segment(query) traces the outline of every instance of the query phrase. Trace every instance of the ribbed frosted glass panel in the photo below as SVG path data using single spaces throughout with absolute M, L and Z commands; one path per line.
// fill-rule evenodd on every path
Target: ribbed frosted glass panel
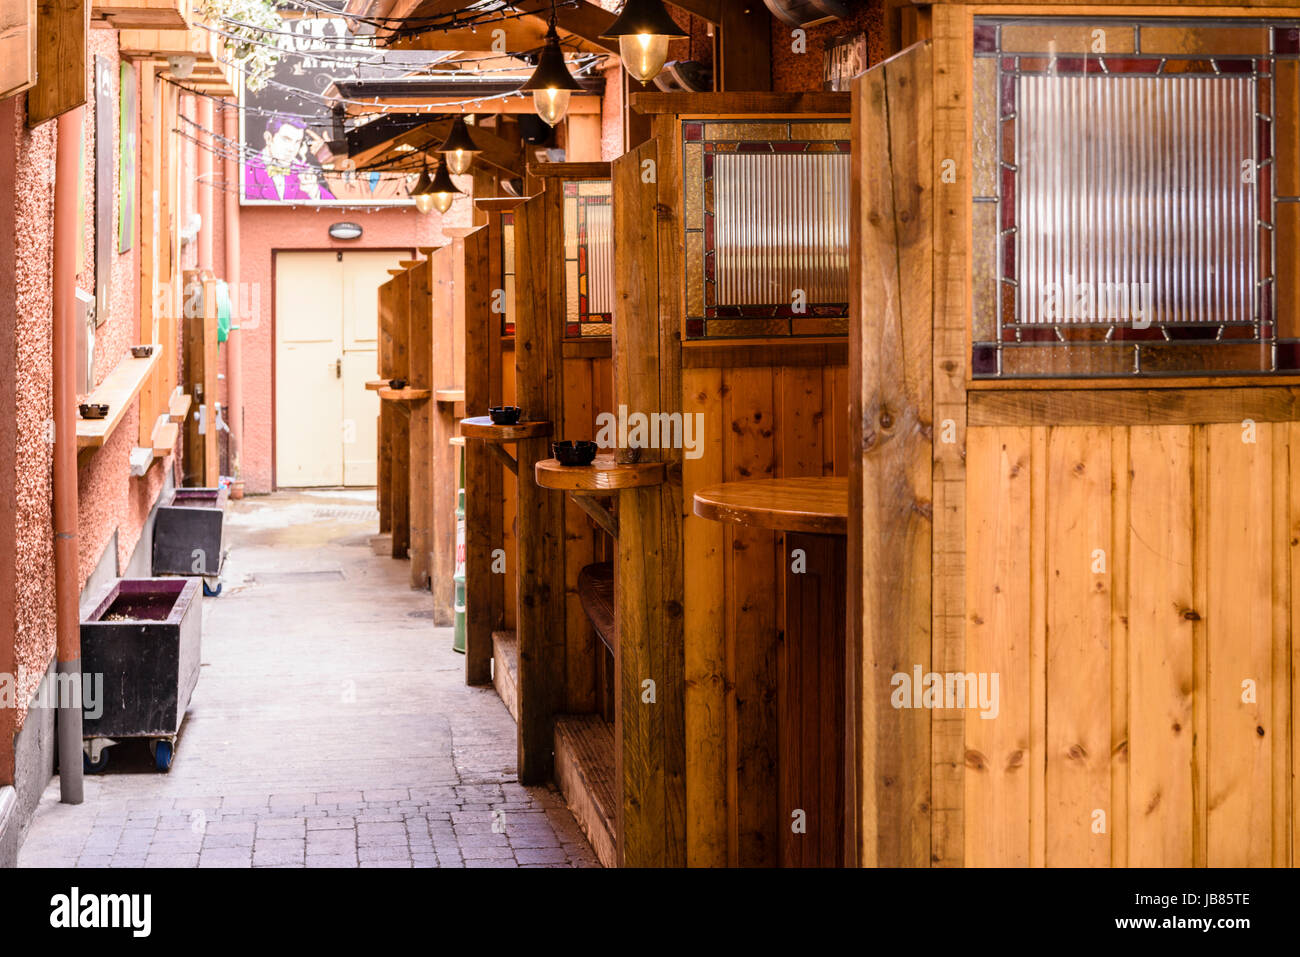
M 1025 323 L 1077 323 L 1133 320 L 1154 323 L 1250 322 L 1255 316 L 1257 187 L 1243 175 L 1243 162 L 1255 159 L 1255 82 L 1248 77 L 1074 76 L 1019 76 L 1017 83 L 1016 265 L 1005 272 L 1018 280 L 1017 318 Z
M 790 303 L 794 290 L 803 289 L 808 303 L 837 303 L 848 301 L 848 227 L 850 164 L 848 153 L 786 154 L 718 154 L 714 156 L 715 241 L 714 246 L 718 305 L 741 305 Z
M 598 205 L 588 204 L 585 211 L 586 215 L 588 262 L 588 278 L 590 294 L 589 313 L 611 313 L 613 309 L 613 278 L 612 207 L 607 204 Z

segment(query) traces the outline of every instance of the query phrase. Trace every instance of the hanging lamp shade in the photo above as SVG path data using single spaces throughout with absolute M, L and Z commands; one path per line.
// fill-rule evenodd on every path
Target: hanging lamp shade
M 649 82 L 660 72 L 667 58 L 669 40 L 686 38 L 688 34 L 673 20 L 661 0 L 627 0 L 619 16 L 601 36 L 608 39 L 618 38 L 620 58 L 627 72 L 640 82 Z
M 426 162 L 415 186 L 409 191 L 409 195 L 414 199 L 417 208 L 420 213 L 427 214 L 434 208 L 434 181 L 430 176 Z
M 539 117 L 552 126 L 557 125 L 567 112 L 571 93 L 582 88 L 568 69 L 554 24 L 548 29 L 545 45 L 540 53 L 537 66 L 531 77 L 518 89 L 522 92 L 532 92 L 534 100 L 534 107 Z
M 461 195 L 462 191 L 458 189 L 452 181 L 446 163 L 441 163 L 438 167 L 431 184 L 431 193 L 433 206 L 441 213 L 446 213 L 451 206 L 456 195 Z
M 474 158 L 480 151 L 474 142 L 464 118 L 458 115 L 453 121 L 451 129 L 445 141 L 439 148 L 445 164 L 453 174 L 460 175 L 466 173 L 472 164 Z

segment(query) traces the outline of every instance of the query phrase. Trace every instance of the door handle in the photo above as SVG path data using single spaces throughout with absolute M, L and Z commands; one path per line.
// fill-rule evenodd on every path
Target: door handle
M 335 365 L 336 379 L 341 377 L 341 365 L 342 361 L 340 356 L 336 361 Z

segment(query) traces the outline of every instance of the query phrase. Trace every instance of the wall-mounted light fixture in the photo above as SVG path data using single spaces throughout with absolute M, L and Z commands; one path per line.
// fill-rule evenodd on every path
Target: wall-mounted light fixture
M 362 228 L 359 224 L 350 222 L 338 222 L 329 226 L 328 233 L 331 238 L 338 240 L 354 240 L 360 238 L 363 232 Z

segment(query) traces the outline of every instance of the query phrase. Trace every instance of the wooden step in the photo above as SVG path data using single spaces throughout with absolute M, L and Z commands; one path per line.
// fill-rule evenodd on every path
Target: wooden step
M 603 866 L 617 867 L 617 793 L 615 785 L 614 727 L 597 714 L 557 715 L 554 736 L 554 776 L 572 812 Z
M 512 716 L 518 724 L 518 653 L 517 638 L 514 631 L 496 631 L 492 633 L 493 655 L 493 685 Z
M 610 651 L 614 652 L 616 639 L 614 621 L 614 576 L 612 562 L 590 564 L 579 571 L 577 589 L 582 605 L 598 636 Z

